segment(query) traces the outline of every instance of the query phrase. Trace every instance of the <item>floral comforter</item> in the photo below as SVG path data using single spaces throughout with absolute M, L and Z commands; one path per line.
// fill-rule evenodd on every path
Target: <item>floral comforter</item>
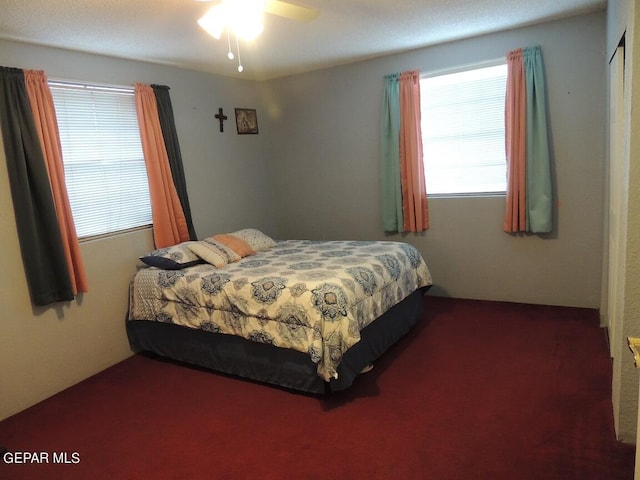
M 131 281 L 129 319 L 167 322 L 218 333 L 237 335 L 250 340 L 305 352 L 318 365 L 317 372 L 325 381 L 337 377 L 337 368 L 345 351 L 360 340 L 360 331 L 382 314 L 417 289 L 431 284 L 430 272 L 421 254 L 411 245 L 400 242 L 378 241 L 321 241 L 286 240 L 278 242 L 276 246 L 220 268 L 205 263 L 180 270 L 164 270 L 153 267 L 142 268 Z

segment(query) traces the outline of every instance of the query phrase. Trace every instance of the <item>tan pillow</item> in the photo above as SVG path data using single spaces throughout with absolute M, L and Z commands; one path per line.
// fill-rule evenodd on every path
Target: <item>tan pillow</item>
M 220 234 L 212 236 L 212 238 L 217 241 L 230 248 L 237 254 L 241 257 L 244 257 L 252 255 L 256 253 L 250 245 L 242 239 L 229 234 Z

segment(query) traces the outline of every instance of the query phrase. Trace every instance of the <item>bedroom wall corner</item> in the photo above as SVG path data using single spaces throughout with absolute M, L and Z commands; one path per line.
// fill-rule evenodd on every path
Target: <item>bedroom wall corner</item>
M 277 211 L 280 231 L 286 238 L 404 240 L 418 247 L 430 266 L 436 285 L 432 291 L 440 296 L 595 308 L 599 307 L 602 239 L 603 176 L 605 152 L 604 135 L 605 77 L 604 72 L 605 12 L 591 13 L 419 49 L 268 82 L 282 112 L 274 128 L 273 144 L 283 148 L 274 160 L 275 188 L 281 193 Z M 503 232 L 504 196 L 488 197 L 429 198 L 431 229 L 420 235 L 386 235 L 382 230 L 380 216 L 380 174 L 379 133 L 384 74 L 413 69 L 429 74 L 505 57 L 506 53 L 515 48 L 540 44 L 543 50 L 549 96 L 549 109 L 554 158 L 554 185 L 557 196 L 554 207 L 555 227 L 552 235 L 509 235 Z

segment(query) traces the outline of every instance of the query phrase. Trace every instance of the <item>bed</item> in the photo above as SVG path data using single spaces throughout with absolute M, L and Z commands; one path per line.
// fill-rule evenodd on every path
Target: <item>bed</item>
M 348 388 L 364 367 L 373 362 L 409 331 L 421 318 L 424 292 L 432 283 L 428 267 L 417 249 L 407 243 L 386 241 L 343 241 L 273 240 L 255 229 L 247 229 L 153 252 L 141 259 L 148 265 L 138 271 L 131 281 L 129 309 L 126 324 L 130 345 L 134 351 L 145 351 L 185 363 L 248 379 L 311 393 L 333 392 Z

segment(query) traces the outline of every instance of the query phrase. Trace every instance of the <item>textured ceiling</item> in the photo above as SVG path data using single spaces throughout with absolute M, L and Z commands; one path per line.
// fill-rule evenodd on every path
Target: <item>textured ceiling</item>
M 195 22 L 213 4 L 186 0 L 0 0 L 0 38 L 172 65 L 218 74 L 260 80 L 309 71 L 444 42 L 604 9 L 607 0 L 291 0 L 295 3 L 319 9 L 321 14 L 310 23 L 302 23 L 270 15 L 266 16 L 264 33 L 253 42 L 239 42 L 244 72 L 240 74 L 236 71 L 237 64 L 227 60 L 227 39 L 216 40 L 205 33 Z

